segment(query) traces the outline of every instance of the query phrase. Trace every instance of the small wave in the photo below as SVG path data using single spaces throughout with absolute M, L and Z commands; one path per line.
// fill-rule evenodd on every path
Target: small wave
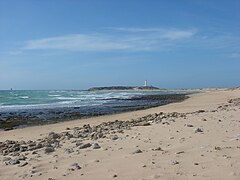
M 21 96 L 18 98 L 24 99 L 28 99 L 30 97 L 26 96 Z
M 58 97 L 62 95 L 49 95 L 47 96 L 54 97 Z

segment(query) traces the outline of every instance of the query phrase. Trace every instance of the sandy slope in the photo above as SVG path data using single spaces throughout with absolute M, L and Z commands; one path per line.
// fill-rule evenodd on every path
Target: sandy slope
M 115 140 L 112 140 L 112 135 L 95 140 L 85 139 L 82 143 L 93 143 L 97 142 L 101 147 L 100 149 L 93 149 L 92 147 L 81 149 L 75 146 L 75 138 L 61 141 L 62 147 L 55 149 L 54 152 L 47 154 L 41 148 L 35 155 L 30 151 L 23 152 L 22 154 L 26 154 L 28 164 L 22 168 L 17 165 L 5 165 L 2 161 L 0 164 L 0 179 L 46 179 L 50 178 L 57 179 L 87 179 L 91 180 L 96 179 L 104 180 L 111 179 L 206 179 L 240 179 L 240 98 L 240 89 L 235 90 L 222 90 L 211 92 L 192 95 L 184 102 L 138 111 L 74 121 L 36 127 L 32 127 L 5 132 L 0 132 L 0 141 L 10 140 L 36 140 L 45 136 L 51 131 L 58 133 L 65 131 L 67 127 L 71 129 L 75 127 L 80 127 L 85 124 L 96 125 L 104 121 L 127 120 L 135 119 L 147 115 L 161 112 L 168 113 L 175 112 L 182 113 L 183 116 L 165 118 L 157 123 L 151 122 L 152 124 L 148 126 L 137 126 L 131 127 L 131 130 L 124 130 L 123 133 L 115 133 L 119 137 Z M 81 168 L 78 171 L 72 163 L 78 163 Z M 67 148 L 72 148 L 73 153 L 66 153 Z M 195 132 L 196 128 L 200 128 L 204 132 Z M 134 153 L 137 149 L 141 150 L 141 153 Z M 1 153 L 0 160 L 5 158 Z M 236 99 L 229 103 L 229 99 Z M 195 112 L 200 110 L 204 110 L 204 112 Z

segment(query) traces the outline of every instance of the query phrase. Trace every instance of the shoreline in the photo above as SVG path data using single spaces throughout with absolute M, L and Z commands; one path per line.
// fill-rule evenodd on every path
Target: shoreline
M 29 151 L 23 152 L 27 158 L 26 160 L 20 160 L 20 165 L 25 162 L 24 166 L 0 164 L 0 179 L 17 179 L 25 178 L 44 179 L 48 178 L 59 179 L 96 179 L 97 176 L 99 180 L 112 179 L 188 179 L 239 179 L 240 175 L 239 137 L 240 93 L 239 89 L 227 90 L 214 91 L 196 94 L 191 94 L 189 98 L 182 102 L 165 105 L 148 109 L 123 113 L 65 122 L 54 124 L 0 132 L 0 142 L 5 142 L 5 140 L 24 141 L 47 141 L 56 136 L 56 137 L 67 132 L 71 134 L 88 135 L 84 138 L 81 137 L 59 140 L 60 146 L 54 148 L 53 152 L 46 153 L 46 149 L 42 148 L 35 150 L 37 152 Z M 104 137 L 89 138 L 94 127 L 101 127 Z M 0 153 L 0 161 L 7 157 L 13 158 L 17 156 L 2 156 Z M 3 161 L 7 164 L 11 161 Z
M 105 101 L 109 101 L 104 104 L 96 106 L 86 106 L 80 107 L 76 106 L 70 107 L 59 107 L 47 108 L 25 109 L 18 109 L 5 111 L 0 111 L 0 130 L 4 130 L 7 131 L 15 129 L 33 126 L 48 124 L 52 124 L 66 121 L 70 121 L 74 120 L 94 117 L 111 114 L 115 114 L 123 112 L 127 112 L 145 109 L 164 105 L 175 102 L 180 102 L 186 99 L 188 94 L 164 94 L 136 95 L 132 97 L 122 99 L 120 98 L 109 98 Z

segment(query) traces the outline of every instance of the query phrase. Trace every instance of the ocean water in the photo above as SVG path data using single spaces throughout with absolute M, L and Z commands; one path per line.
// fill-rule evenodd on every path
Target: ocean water
M 166 104 L 183 100 L 185 97 L 184 92 L 175 93 L 171 92 L 141 92 L 137 91 L 127 92 L 102 92 L 80 91 L 51 90 L 49 91 L 29 90 L 15 91 L 0 91 L 0 129 L 16 128 L 21 127 L 60 122 L 69 120 L 115 113 L 123 112 L 142 109 Z
M 40 109 L 49 108 L 72 107 L 95 106 L 104 104 L 111 103 L 118 101 L 122 99 L 128 99 L 135 96 L 147 95 L 156 94 L 168 94 L 171 92 L 100 92 L 82 91 L 60 90 L 18 90 L 14 91 L 0 91 L 0 111 L 7 111 L 25 109 Z

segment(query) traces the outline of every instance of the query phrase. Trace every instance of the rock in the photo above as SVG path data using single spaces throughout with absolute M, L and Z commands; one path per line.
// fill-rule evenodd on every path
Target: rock
M 191 124 L 186 124 L 187 127 L 195 127 Z
M 45 150 L 46 155 L 47 154 L 53 152 L 54 152 L 54 148 L 52 147 L 46 147 Z
M 4 157 L 2 160 L 2 162 L 9 161 L 12 159 L 9 157 Z
M 47 138 L 51 140 L 51 139 L 55 139 L 59 138 L 59 135 L 57 133 L 53 132 L 49 132 L 48 137 Z
M 199 165 L 199 163 L 194 163 L 194 165 Z
M 176 154 L 181 154 L 186 152 L 183 151 L 178 151 L 180 152 L 176 152 Z
M 77 164 L 79 163 L 73 163 L 73 164 L 69 166 L 71 167 L 67 169 L 71 171 L 79 170 L 82 168 Z
M 118 136 L 116 135 L 114 135 L 112 136 L 111 137 L 112 140 L 117 140 L 118 138 Z
M 29 162 L 25 162 L 23 163 L 18 165 L 18 167 L 23 167 L 27 165 L 28 163 Z
M 132 154 L 142 153 L 142 150 L 138 149 L 134 151 L 133 150 Z
M 221 150 L 221 147 L 214 146 L 216 147 L 213 149 L 217 150 Z
M 83 144 L 79 145 L 79 149 L 84 149 L 92 146 L 91 145 L 90 143 L 85 143 L 87 144 Z
M 194 133 L 203 132 L 203 129 L 201 128 L 195 128 L 194 131 Z
M 93 149 L 100 149 L 101 147 L 98 143 L 94 143 L 93 145 Z
M 114 173 L 113 178 L 119 177 L 115 174 Z
M 162 151 L 164 150 L 160 147 L 158 147 L 154 149 L 151 150 L 156 151 Z
M 169 163 L 171 164 L 169 165 L 174 165 L 179 164 L 179 162 L 175 160 L 171 160 Z
M 18 159 L 14 159 L 7 162 L 9 163 L 6 164 L 13 165 L 20 164 L 20 161 Z
M 147 126 L 152 125 L 148 122 L 140 122 L 136 124 L 134 125 L 136 126 Z
M 68 149 L 65 149 L 64 153 L 69 154 L 73 153 L 75 151 L 71 148 L 66 148 Z

